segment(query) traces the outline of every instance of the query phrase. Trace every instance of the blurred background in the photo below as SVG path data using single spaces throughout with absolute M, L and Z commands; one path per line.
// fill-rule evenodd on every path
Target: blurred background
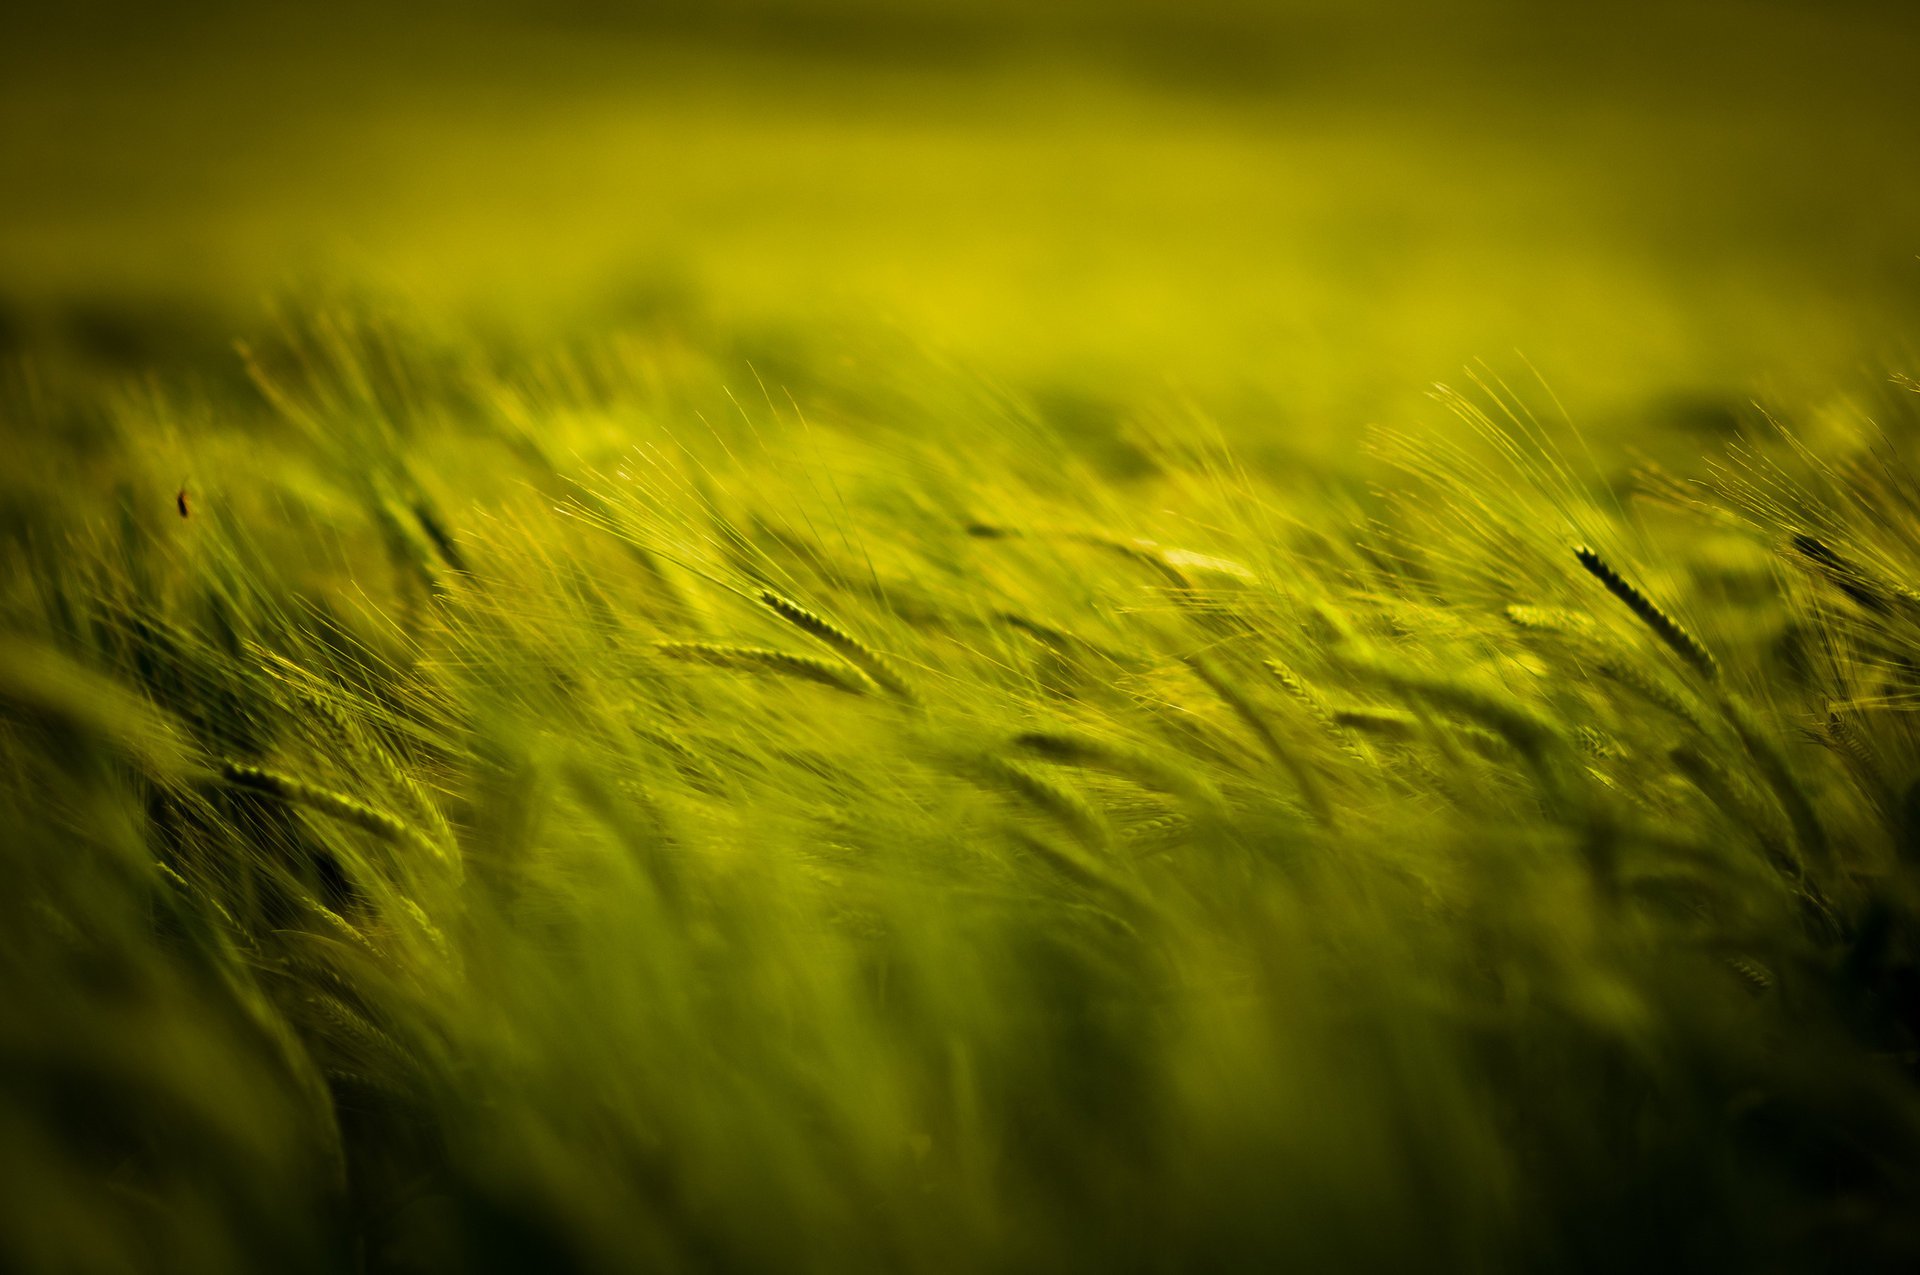
M 1338 452 L 1360 424 L 1432 415 L 1425 391 L 1477 359 L 1601 435 L 1682 441 L 1723 430 L 1753 397 L 1822 395 L 1914 363 L 1920 290 L 1920 5 L 1801 0 L 1545 6 L 1490 0 L 1429 6 L 1376 0 L 688 0 L 626 5 L 597 0 L 139 6 L 80 1 L 12 14 L 0 39 L 0 349 L 57 349 L 104 367 L 212 365 L 286 297 L 368 297 L 429 322 L 525 343 L 660 326 L 723 344 L 728 358 L 774 379 L 870 378 L 895 361 L 936 359 L 1074 417 L 1150 401 L 1192 402 L 1271 446 Z

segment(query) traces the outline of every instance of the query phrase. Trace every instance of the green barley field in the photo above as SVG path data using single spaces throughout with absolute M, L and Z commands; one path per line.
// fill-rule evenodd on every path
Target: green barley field
M 1689 0 L 1590 7 L 1312 0 L 727 0 L 141 6 L 87 0 L 6 18 L 0 82 L 0 1270 L 41 1273 L 1864 1272 L 1920 1270 L 1920 17 L 1866 0 Z

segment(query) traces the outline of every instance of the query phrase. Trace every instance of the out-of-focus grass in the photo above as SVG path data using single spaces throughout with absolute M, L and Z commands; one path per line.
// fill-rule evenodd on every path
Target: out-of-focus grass
M 0 273 L 16 330 L 65 326 L 121 346 L 247 326 L 264 295 L 341 280 L 529 336 L 604 327 L 660 311 L 853 355 L 920 344 L 990 376 L 1084 400 L 1195 394 L 1270 442 L 1333 447 L 1352 419 L 1404 417 L 1423 386 L 1480 357 L 1513 376 L 1530 360 L 1586 425 L 1645 437 L 1718 420 L 1758 390 L 1800 395 L 1895 358 L 1920 304 L 1920 178 L 1909 163 L 1920 113 L 1902 19 L 1876 7 L 1707 4 L 1548 14 L 1480 4 L 1438 16 L 1389 6 L 1066 7 L 1046 19 L 979 4 L 912 8 L 756 5 L 644 18 L 612 11 L 342 9 L 296 17 L 251 7 L 119 27 L 61 19 L 0 55 Z

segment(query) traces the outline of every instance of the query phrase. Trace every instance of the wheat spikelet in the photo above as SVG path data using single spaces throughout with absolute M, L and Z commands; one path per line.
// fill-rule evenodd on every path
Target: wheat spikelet
M 695 790 L 711 796 L 721 796 L 731 791 L 732 781 L 725 768 L 715 764 L 715 755 L 712 751 L 698 747 L 679 733 L 649 721 L 631 721 L 630 726 L 634 736 L 650 745 L 680 781 Z
M 1161 762 L 1141 751 L 1082 734 L 1057 731 L 1029 731 L 1016 736 L 1011 743 L 1016 747 L 1045 761 L 1107 772 L 1147 787 L 1190 798 L 1215 807 L 1221 804 L 1219 795 L 1204 781 L 1180 769 Z
M 1031 535 L 1105 550 L 1148 567 L 1158 574 L 1178 593 L 1191 593 L 1193 582 L 1174 561 L 1180 557 L 1207 563 L 1223 563 L 1227 561 L 1176 551 L 1171 555 L 1153 541 L 1096 531 L 1071 529 L 1036 529 L 1031 532 L 1015 527 L 977 522 L 967 525 L 967 535 L 983 539 L 1016 539 Z M 1237 563 L 1229 566 L 1244 571 Z
M 1821 856 L 1827 850 L 1827 838 L 1812 801 L 1798 780 L 1786 759 L 1741 699 L 1729 693 L 1722 696 L 1722 703 L 1728 719 L 1787 813 L 1802 851 Z
M 865 695 L 874 685 L 873 681 L 858 669 L 841 661 L 823 659 L 770 648 L 736 646 L 694 641 L 666 641 L 656 643 L 656 650 L 671 658 L 723 668 L 768 673 L 808 681 L 850 694 Z
M 1124 825 L 1120 833 L 1123 842 L 1135 853 L 1163 850 L 1177 844 L 1187 836 L 1193 827 L 1193 821 L 1187 816 L 1175 811 L 1169 811 L 1149 818 L 1134 820 Z
M 330 1079 L 393 1096 L 404 1096 L 409 1091 L 405 1080 L 418 1066 L 418 1060 L 367 1012 L 345 997 L 317 990 L 303 995 L 300 1016 L 305 1020 L 308 1033 L 323 1042 L 323 1069 Z
M 1764 964 L 1749 958 L 1735 956 L 1724 958 L 1724 964 L 1756 995 L 1760 995 L 1774 988 L 1775 982 L 1773 974 Z
M 1832 905 L 1818 886 L 1808 878 L 1802 864 L 1794 858 L 1776 823 L 1752 789 L 1724 768 L 1689 746 L 1683 745 L 1670 750 L 1669 757 L 1676 769 L 1732 821 L 1751 829 L 1768 864 L 1789 884 L 1810 927 L 1831 938 L 1842 931 Z
M 323 927 L 356 946 L 367 947 L 367 936 L 344 917 L 315 898 L 309 897 L 302 900 L 302 905 L 316 917 Z
M 1401 711 L 1357 706 L 1332 709 L 1331 720 L 1340 727 L 1380 738 L 1401 742 L 1414 738 L 1418 732 L 1418 720 L 1414 715 Z
M 1504 615 L 1509 621 L 1522 629 L 1587 636 L 1595 632 L 1598 626 L 1590 614 L 1575 610 L 1513 603 L 1504 608 Z
M 1879 615 L 1888 615 L 1894 611 L 1892 599 L 1910 608 L 1920 604 L 1920 594 L 1894 583 L 1874 578 L 1863 568 L 1834 549 L 1819 537 L 1803 532 L 1792 534 L 1789 543 L 1798 554 L 1812 564 L 1827 581 L 1864 610 Z
M 221 763 L 220 777 L 234 786 L 268 795 L 289 804 L 302 806 L 344 823 L 360 828 L 388 841 L 423 848 L 438 855 L 440 850 L 400 819 L 350 796 L 282 773 L 231 761 Z
M 1089 844 L 1106 845 L 1111 839 L 1104 817 L 1080 794 L 1023 764 L 989 756 L 986 760 L 988 773 L 1001 785 L 1063 825 Z
M 1701 716 L 1685 698 L 1653 678 L 1618 654 L 1602 654 L 1594 663 L 1595 670 L 1692 729 L 1696 733 L 1702 735 L 1711 734 Z
M 1598 635 L 1598 626 L 1589 614 L 1572 610 L 1515 604 L 1504 608 L 1505 617 L 1519 628 L 1533 633 L 1552 634 L 1564 640 L 1559 645 L 1593 669 L 1704 736 L 1710 733 L 1702 717 L 1688 700 L 1636 665 L 1631 653 L 1607 643 Z
M 1461 681 L 1423 676 L 1384 664 L 1354 661 L 1355 670 L 1398 691 L 1441 707 L 1453 710 L 1485 726 L 1526 757 L 1541 760 L 1562 740 L 1551 725 L 1516 703 Z
M 1885 807 L 1890 789 L 1885 770 L 1876 751 L 1844 715 L 1837 711 L 1829 711 L 1826 721 L 1816 736 L 1822 743 L 1842 757 L 1855 777 L 1875 803 Z
M 439 806 L 415 776 L 372 731 L 363 725 L 358 714 L 348 711 L 340 693 L 287 658 L 256 644 L 249 644 L 254 654 L 269 665 L 269 672 L 288 683 L 303 705 L 326 719 L 350 749 L 375 761 L 388 780 L 407 798 L 415 813 L 428 825 L 431 840 L 449 862 L 457 862 L 457 839 Z
M 1154 905 L 1143 893 L 1129 883 L 1118 878 L 1080 852 L 1028 829 L 1014 827 L 1008 830 L 1009 838 L 1059 876 L 1086 891 L 1122 905 L 1123 911 L 1137 915 L 1147 915 L 1155 911 Z M 1124 917 L 1102 908 L 1093 910 L 1099 919 L 1129 934 L 1135 933 L 1135 927 Z
M 1637 588 L 1620 575 L 1592 548 L 1582 545 L 1573 550 L 1581 565 L 1639 618 L 1672 650 L 1709 680 L 1718 676 L 1718 664 L 1705 647 L 1681 625 Z
M 1527 763 L 1547 807 L 1561 820 L 1580 826 L 1588 839 L 1588 850 L 1604 880 L 1611 881 L 1610 821 L 1604 809 L 1595 804 L 1585 780 L 1586 773 L 1558 728 L 1499 691 L 1460 680 L 1436 677 L 1369 660 L 1350 659 L 1349 664 L 1358 673 L 1417 700 L 1465 717 L 1486 731 L 1464 730 L 1461 737 L 1483 755 L 1499 761 L 1502 744 L 1520 755 Z
M 1313 719 L 1332 734 L 1341 734 L 1335 713 L 1317 691 L 1290 668 L 1277 660 L 1269 658 L 1262 661 L 1264 665 L 1285 690 L 1300 702 Z
M 1668 750 L 1668 759 L 1675 769 L 1731 821 L 1750 830 L 1759 838 L 1769 857 L 1778 866 L 1786 859 L 1777 819 L 1771 816 L 1756 793 L 1716 761 L 1691 744 L 1679 744 Z
M 1368 747 L 1355 739 L 1352 731 L 1312 686 L 1281 662 L 1271 658 L 1261 661 L 1280 684 L 1298 701 L 1321 728 L 1336 741 L 1342 752 L 1351 759 L 1369 765 L 1376 762 Z
M 1119 654 L 1093 641 L 1012 611 L 995 612 L 995 619 L 1026 634 L 1058 654 L 1067 656 L 1090 655 L 1115 664 L 1124 662 Z
M 1325 826 L 1333 823 L 1333 811 L 1317 776 L 1309 766 L 1282 743 L 1262 713 L 1202 655 L 1195 654 L 1186 658 L 1186 663 L 1200 679 L 1234 714 L 1261 743 L 1269 755 L 1292 777 L 1299 792 L 1316 819 Z
M 781 618 L 833 650 L 883 688 L 902 700 L 914 702 L 917 698 L 911 687 L 883 656 L 832 622 L 769 589 L 761 589 L 759 600 Z
M 215 892 L 197 888 L 175 868 L 155 858 L 152 862 L 155 868 L 170 885 L 197 905 L 210 908 L 230 933 L 239 933 L 243 928 L 230 911 L 222 903 Z

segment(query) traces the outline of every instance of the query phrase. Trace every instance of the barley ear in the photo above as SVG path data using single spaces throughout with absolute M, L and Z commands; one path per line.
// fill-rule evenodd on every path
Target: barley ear
M 220 767 L 220 776 L 230 785 L 267 795 L 288 804 L 302 806 L 333 819 L 358 827 L 387 841 L 423 848 L 438 857 L 445 857 L 445 851 L 396 816 L 367 804 L 349 795 L 279 772 L 226 760 Z
M 1573 551 L 1580 564 L 1639 618 L 1672 650 L 1710 681 L 1718 677 L 1718 666 L 1711 653 L 1677 621 L 1618 573 L 1592 548 L 1581 544 Z
M 696 641 L 661 641 L 654 648 L 663 655 L 680 661 L 748 672 L 759 672 L 811 682 L 854 695 L 865 695 L 872 689 L 874 682 L 859 670 L 838 659 L 827 659 L 768 648 L 736 646 Z
M 769 589 L 761 589 L 759 600 L 782 619 L 831 649 L 870 678 L 878 685 L 903 701 L 918 702 L 911 687 L 890 662 L 873 649 L 830 621 Z

